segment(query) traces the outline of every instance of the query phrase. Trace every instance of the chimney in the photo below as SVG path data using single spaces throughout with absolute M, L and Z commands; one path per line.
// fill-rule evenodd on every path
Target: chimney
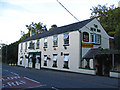
M 35 35 L 35 31 L 34 30 L 33 31 L 31 27 L 30 33 L 30 37 L 34 35 Z
M 32 28 L 30 31 L 30 38 L 32 35 Z

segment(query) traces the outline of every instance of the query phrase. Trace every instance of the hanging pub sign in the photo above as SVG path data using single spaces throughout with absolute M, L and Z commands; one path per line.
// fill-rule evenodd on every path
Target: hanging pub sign
M 83 32 L 83 41 L 85 42 L 89 42 L 89 33 L 85 32 Z
M 82 47 L 87 48 L 93 48 L 93 44 L 91 43 L 82 43 Z

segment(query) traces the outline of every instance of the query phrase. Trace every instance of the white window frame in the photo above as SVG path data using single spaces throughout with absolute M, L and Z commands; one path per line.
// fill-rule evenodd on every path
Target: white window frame
M 65 54 L 64 57 L 64 61 L 69 61 L 69 54 Z
M 101 44 L 101 35 L 97 34 L 96 35 L 96 39 L 95 43 L 97 44 Z
M 54 54 L 53 57 L 53 61 L 57 61 L 57 54 Z
M 47 61 L 47 55 L 44 55 L 44 61 Z
M 40 40 L 38 39 L 36 44 L 36 48 L 39 49 Z
M 49 38 L 44 38 L 44 47 L 47 47 L 47 39 Z
M 91 33 L 91 43 L 96 44 L 101 44 L 101 35 L 99 34 Z M 93 42 L 92 39 L 92 34 L 93 36 Z
M 58 36 L 53 36 L 53 46 L 58 46 Z
M 69 44 L 69 33 L 65 33 L 63 38 L 64 42 L 64 46 L 65 45 Z M 68 38 L 68 42 L 66 44 L 66 42 Z

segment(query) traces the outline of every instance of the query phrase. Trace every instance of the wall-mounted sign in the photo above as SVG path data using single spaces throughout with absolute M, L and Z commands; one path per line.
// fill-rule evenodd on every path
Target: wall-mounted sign
M 88 42 L 89 42 L 89 33 L 87 32 L 83 32 L 83 41 Z
M 82 43 L 82 47 L 87 48 L 93 48 L 93 44 L 91 43 Z

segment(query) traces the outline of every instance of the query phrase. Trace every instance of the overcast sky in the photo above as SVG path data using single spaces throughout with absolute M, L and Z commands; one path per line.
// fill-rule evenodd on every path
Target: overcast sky
M 61 7 L 57 1 L 58 0 L 0 0 L 0 43 L 3 42 L 9 44 L 14 42 L 18 40 L 21 36 L 21 30 L 27 33 L 28 31 L 25 26 L 31 24 L 31 22 L 37 22 L 35 23 L 42 22 L 45 26 L 46 24 L 48 29 L 49 29 L 51 25 L 55 24 L 58 26 L 62 26 L 73 23 L 77 22 L 62 6 Z M 69 11 L 81 21 L 87 19 L 89 19 L 91 14 L 90 8 L 94 7 L 92 6 L 96 6 L 99 4 L 103 5 L 107 3 L 109 5 L 107 6 L 112 5 L 114 4 L 117 8 L 118 4 L 118 1 L 120 0 L 59 0 Z

